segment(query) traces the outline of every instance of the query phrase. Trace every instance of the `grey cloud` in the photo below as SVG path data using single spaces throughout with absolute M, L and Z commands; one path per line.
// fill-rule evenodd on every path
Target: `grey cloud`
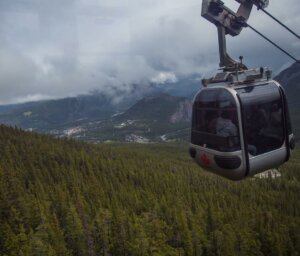
M 294 62 L 291 59 L 274 47 L 248 28 L 246 28 L 239 37 L 229 39 L 230 45 L 230 49 L 235 56 L 244 55 L 246 61 L 248 60 L 250 65 L 253 66 L 262 65 L 271 67 L 275 73 L 279 71 L 283 65 Z M 285 30 L 262 12 L 254 9 L 250 18 L 249 23 L 272 40 L 297 58 L 300 58 L 300 49 L 299 40 Z M 300 20 L 298 14 L 300 11 L 300 6 L 298 0 L 291 0 L 287 1 L 270 1 L 270 4 L 267 10 L 272 14 L 294 30 L 300 33 L 299 28 L 299 24 Z
M 1 0 L 0 5 L 0 60 L 1 64 L 0 77 L 0 104 L 31 99 L 63 97 L 85 93 L 95 89 L 113 95 L 117 89 L 124 94 L 132 92 L 132 83 L 146 88 L 153 79 L 174 74 L 175 76 L 198 72 L 205 75 L 209 75 L 216 70 L 219 61 L 216 28 L 201 17 L 201 0 L 107 0 L 103 1 L 93 0 L 42 1 L 38 0 L 15 1 Z M 292 61 L 246 28 L 238 38 L 228 38 L 228 51 L 234 58 L 243 55 L 248 66 L 270 66 L 276 72 Z M 262 13 L 254 10 L 249 22 L 293 54 L 299 58 L 300 43 L 285 32 Z M 272 0 L 268 10 L 294 29 L 299 30 L 300 19 L 298 15 L 300 8 L 297 0 L 278 1 Z M 228 0 L 224 2 L 235 8 L 234 0 Z
M 0 51 L 0 82 L 0 90 L 1 92 L 0 103 L 6 103 L 6 100 L 12 99 L 19 96 L 23 95 L 27 95 L 27 92 L 34 91 L 36 83 L 37 68 L 35 64 L 28 58 L 21 53 L 16 51 L 9 48 L 2 48 Z

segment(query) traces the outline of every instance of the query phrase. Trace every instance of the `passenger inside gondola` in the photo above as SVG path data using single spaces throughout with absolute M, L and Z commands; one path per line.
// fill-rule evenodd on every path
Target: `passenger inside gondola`
M 266 122 L 264 127 L 260 130 L 260 135 L 263 139 L 262 141 L 262 145 L 264 145 L 268 150 L 268 147 L 273 148 L 278 148 L 282 145 L 283 141 L 283 137 L 282 116 L 282 112 L 281 108 L 278 103 L 272 103 L 270 107 L 269 108 L 270 110 L 269 115 Z
M 246 129 L 248 148 L 249 153 L 253 155 L 266 153 L 267 152 L 279 148 L 283 142 L 282 111 L 279 103 L 274 102 L 271 103 L 249 106 L 245 110 L 246 114 Z M 253 152 L 255 146 L 255 154 Z
M 215 134 L 220 137 L 225 139 L 226 141 L 225 145 L 219 145 L 217 149 L 218 149 L 222 151 L 232 151 L 237 150 L 240 148 L 239 144 L 239 140 L 237 124 L 237 118 L 236 109 L 229 106 L 218 111 L 219 114 L 210 121 L 207 129 L 209 133 L 211 133 Z
M 244 125 L 246 137 L 246 141 L 248 145 L 248 152 L 253 155 L 249 150 L 253 145 L 256 149 L 256 155 L 267 153 L 280 148 L 284 142 L 284 123 L 281 96 L 277 85 L 273 83 L 262 86 L 257 86 L 249 88 L 242 88 L 237 90 L 241 99 L 243 107 L 242 110 L 244 118 Z
M 211 90 L 204 91 L 198 95 L 193 107 L 193 115 L 192 140 L 193 143 L 204 147 L 225 152 L 233 152 L 241 149 L 239 135 L 237 109 L 235 101 L 231 94 L 227 91 L 223 89 Z

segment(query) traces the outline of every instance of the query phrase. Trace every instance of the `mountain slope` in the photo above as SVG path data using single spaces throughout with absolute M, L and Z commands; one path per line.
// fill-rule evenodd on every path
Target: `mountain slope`
M 128 141 L 152 141 L 174 139 L 188 139 L 191 113 L 191 98 L 181 97 L 185 95 L 191 96 L 200 86 L 199 75 L 195 74 L 190 76 L 178 78 L 176 82 L 166 82 L 162 84 L 156 83 L 148 84 L 148 86 L 135 84 L 131 87 L 130 95 L 124 95 L 120 92 L 116 92 L 115 98 L 119 99 L 118 104 L 114 103 L 113 99 L 100 93 L 58 100 L 46 101 L 6 106 L 0 106 L 0 123 L 15 125 L 24 129 L 28 129 L 40 132 L 53 134 L 57 136 L 69 136 L 92 142 L 102 142 L 107 140 Z M 290 107 L 294 132 L 296 136 L 300 138 L 300 116 L 299 112 L 300 78 L 299 64 L 294 64 L 275 77 L 286 89 Z M 141 99 L 143 94 L 152 94 Z M 146 87 L 145 92 L 141 89 Z
M 157 141 L 175 139 L 182 139 L 187 140 L 189 132 L 191 113 L 191 100 L 182 97 L 178 97 L 165 94 L 159 94 L 158 96 L 146 97 L 140 100 L 124 112 L 114 116 L 109 120 L 101 122 L 97 122 L 87 126 L 82 126 L 82 131 L 75 136 L 82 136 L 82 139 L 91 142 L 99 142 L 108 140 L 117 141 L 142 142 Z
M 139 119 L 158 120 L 164 122 L 168 121 L 172 122 L 172 117 L 176 112 L 181 110 L 184 112 L 181 119 L 178 118 L 178 122 L 183 121 L 189 121 L 191 116 L 191 101 L 185 98 L 181 97 L 172 96 L 167 94 L 162 94 L 152 97 L 146 97 L 142 99 L 135 104 L 131 107 L 124 113 L 116 118 L 119 120 L 134 119 Z M 186 108 L 183 107 L 186 106 Z
M 117 104 L 113 103 L 112 99 L 100 94 L 96 94 L 69 98 L 5 106 L 0 106 L 0 122 L 9 125 L 44 133 L 49 133 L 58 136 L 70 136 L 86 140 L 92 142 L 98 142 L 108 140 L 131 140 L 126 138 L 138 135 L 144 137 L 146 132 L 146 137 L 151 140 L 156 140 L 164 134 L 188 128 L 191 114 L 191 101 L 185 98 L 173 96 L 166 94 L 154 94 L 157 96 L 146 97 L 140 100 L 136 104 L 134 99 L 129 97 L 125 98 Z M 187 136 L 187 131 L 184 131 L 183 136 Z
M 26 129 L 31 128 L 34 130 L 42 132 L 47 132 L 52 129 L 58 129 L 67 126 L 74 126 L 74 125 L 95 120 L 100 120 L 108 118 L 117 111 L 119 106 L 112 103 L 108 97 L 100 94 L 93 95 L 81 96 L 76 97 L 30 103 L 2 107 L 2 113 L 0 115 L 0 122 L 5 124 L 14 125 Z
M 300 65 L 297 63 L 295 63 L 283 71 L 273 79 L 277 80 L 285 89 L 286 93 L 289 104 L 290 112 L 292 121 L 293 131 L 295 134 L 297 138 L 298 141 L 300 137 Z
M 239 183 L 234 183 L 203 172 L 188 156 L 186 145 L 179 144 L 125 145 L 100 145 L 96 146 L 34 134 L 0 126 L 0 225 L 0 255 L 166 255 L 213 255 L 217 253 L 221 255 L 298 255 L 300 251 L 300 198 L 299 151 L 288 164 L 281 168 L 282 176 L 278 179 L 247 180 Z

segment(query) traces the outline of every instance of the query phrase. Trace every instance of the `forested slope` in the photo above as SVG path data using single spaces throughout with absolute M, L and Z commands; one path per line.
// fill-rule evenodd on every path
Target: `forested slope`
M 234 183 L 203 172 L 189 159 L 186 146 L 177 144 L 143 145 L 126 144 L 120 145 L 102 145 L 96 146 L 65 140 L 59 140 L 46 136 L 27 133 L 12 128 L 0 127 L 0 255 L 168 255 L 300 255 L 300 188 L 299 153 L 295 154 L 292 160 L 281 169 L 283 177 L 276 179 L 252 179 Z

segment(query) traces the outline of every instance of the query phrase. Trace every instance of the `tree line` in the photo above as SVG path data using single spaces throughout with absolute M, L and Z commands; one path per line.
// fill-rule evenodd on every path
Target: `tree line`
M 275 179 L 250 179 L 240 182 L 231 182 L 204 172 L 189 158 L 185 144 L 111 144 L 93 145 L 66 139 L 55 139 L 49 136 L 26 132 L 19 129 L 0 126 L 0 255 L 125 255 L 192 255 L 300 255 L 300 192 L 299 153 L 297 152 L 289 163 L 281 167 L 282 177 Z

